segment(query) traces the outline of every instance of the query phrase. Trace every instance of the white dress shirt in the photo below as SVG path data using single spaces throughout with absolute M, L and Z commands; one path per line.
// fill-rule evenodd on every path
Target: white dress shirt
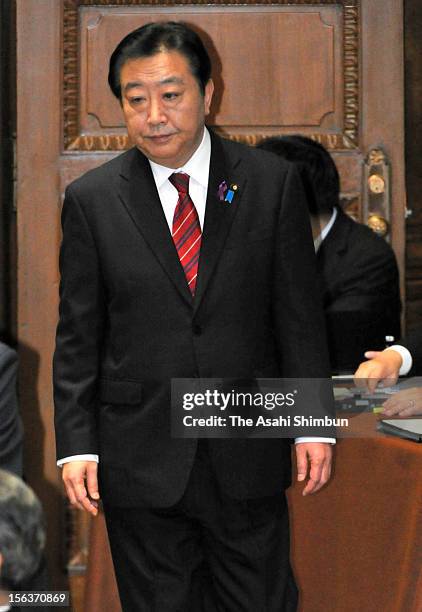
M 166 219 L 171 234 L 174 214 L 178 199 L 178 192 L 168 179 L 173 173 L 184 172 L 190 176 L 189 187 L 189 194 L 196 208 L 202 231 L 204 223 L 211 154 L 211 139 L 208 131 L 205 127 L 201 143 L 190 159 L 182 167 L 175 169 L 166 167 L 149 160 L 156 186 Z M 57 461 L 59 468 L 65 463 L 72 461 L 99 461 L 99 456 L 95 454 L 83 454 L 66 457 Z M 311 437 L 300 437 L 295 439 L 295 443 L 310 442 L 320 442 L 335 443 L 335 438 Z M 328 232 L 335 220 L 335 215 L 326 227 L 324 237 Z
M 314 244 L 315 252 L 319 252 L 318 251 L 323 241 L 327 236 L 331 230 L 337 217 L 338 213 L 337 208 L 334 208 L 330 219 L 321 232 L 314 240 Z
M 408 374 L 413 364 L 413 360 L 410 351 L 406 347 L 399 345 L 393 345 L 384 350 L 394 350 L 400 354 L 402 358 L 402 364 L 399 371 L 399 376 L 404 376 Z
M 172 232 L 173 219 L 175 210 L 178 200 L 178 194 L 177 190 L 168 179 L 173 173 L 182 172 L 189 175 L 189 194 L 194 204 L 198 214 L 201 230 L 203 230 L 208 185 L 211 151 L 211 142 L 208 130 L 204 128 L 204 134 L 201 143 L 198 148 L 192 156 L 181 168 L 175 169 L 166 167 L 149 160 L 159 196 L 170 231 Z

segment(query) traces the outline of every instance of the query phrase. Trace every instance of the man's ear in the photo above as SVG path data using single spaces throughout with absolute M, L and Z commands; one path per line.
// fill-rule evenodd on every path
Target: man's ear
M 213 95 L 214 91 L 214 84 L 212 79 L 209 79 L 206 85 L 205 84 L 204 99 L 204 104 L 205 116 L 206 116 L 210 113 L 210 109 Z

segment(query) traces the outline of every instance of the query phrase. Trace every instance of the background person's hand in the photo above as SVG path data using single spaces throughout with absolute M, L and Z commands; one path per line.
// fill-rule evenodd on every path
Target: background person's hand
M 332 452 L 332 446 L 330 443 L 308 442 L 299 442 L 295 444 L 297 465 L 297 480 L 300 482 L 305 480 L 308 473 L 309 466 L 309 478 L 303 491 L 303 495 L 314 493 L 323 487 L 328 481 L 331 474 Z
M 422 415 L 422 388 L 412 387 L 414 388 L 405 389 L 396 393 L 387 400 L 383 405 L 383 410 L 382 414 L 389 417 L 394 416 L 409 417 L 418 415 Z
M 66 492 L 71 504 L 83 510 L 85 510 L 94 516 L 98 515 L 98 502 L 99 498 L 97 474 L 98 468 L 98 463 L 94 461 L 69 461 L 63 465 L 62 472 L 62 477 L 66 490 Z
M 392 348 L 384 351 L 369 351 L 365 352 L 365 356 L 369 360 L 360 364 L 354 375 L 354 382 L 357 387 L 366 389 L 370 392 L 374 391 L 380 381 L 384 387 L 393 385 L 397 382 L 401 365 L 403 360 L 400 354 Z

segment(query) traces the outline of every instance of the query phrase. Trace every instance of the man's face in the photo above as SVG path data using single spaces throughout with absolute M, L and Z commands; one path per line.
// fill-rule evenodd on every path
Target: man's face
M 128 60 L 121 68 L 120 77 L 122 97 L 122 107 L 129 136 L 138 149 L 154 162 L 172 168 L 179 168 L 191 157 L 201 142 L 205 117 L 209 113 L 213 90 L 212 79 L 206 84 L 204 96 L 201 94 L 198 83 L 191 71 L 188 61 L 185 56 L 176 51 L 163 51 L 152 56 Z

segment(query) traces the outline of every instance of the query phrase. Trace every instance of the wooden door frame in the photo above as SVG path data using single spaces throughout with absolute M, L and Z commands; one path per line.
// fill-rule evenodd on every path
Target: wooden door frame
M 395 251 L 400 273 L 402 300 L 405 304 L 404 266 L 405 258 L 405 221 L 406 199 L 404 141 L 404 50 L 399 54 L 388 41 L 403 40 L 403 2 L 395 2 L 395 11 L 402 10 L 399 18 L 392 19 L 386 2 L 381 11 L 378 2 L 364 2 L 361 6 L 361 45 L 365 52 L 361 57 L 362 103 L 366 113 L 361 116 L 361 137 L 360 144 L 362 152 L 366 153 L 375 146 L 381 146 L 387 153 L 388 157 L 392 158 L 391 152 L 394 151 L 394 158 L 392 170 L 392 201 L 396 203 L 391 212 L 391 244 Z M 381 91 L 377 77 L 381 70 L 385 74 L 394 75 L 388 93 Z M 381 46 L 371 37 L 372 27 L 376 27 L 379 32 L 386 32 L 385 45 Z M 385 95 L 388 95 L 388 114 L 386 110 Z M 373 101 L 373 104 L 365 103 L 365 98 Z M 394 3 L 390 3 L 391 10 Z
M 58 544 L 65 535 L 64 526 L 62 522 L 63 502 L 60 474 L 55 462 L 55 446 L 53 426 L 53 407 L 51 383 L 51 361 L 54 339 L 53 331 L 57 318 L 57 293 L 59 276 L 57 262 L 57 255 L 60 243 L 59 214 L 55 215 L 51 226 L 51 205 L 55 202 L 59 206 L 58 162 L 61 152 L 61 126 L 60 107 L 62 82 L 61 63 L 61 25 L 62 3 L 55 0 L 17 0 L 17 64 L 19 76 L 17 86 L 17 148 L 18 170 L 17 192 L 18 244 L 18 328 L 20 371 L 20 403 L 25 431 L 25 475 L 43 502 L 47 520 L 47 555 L 52 583 L 57 588 L 63 584 L 61 549 Z

